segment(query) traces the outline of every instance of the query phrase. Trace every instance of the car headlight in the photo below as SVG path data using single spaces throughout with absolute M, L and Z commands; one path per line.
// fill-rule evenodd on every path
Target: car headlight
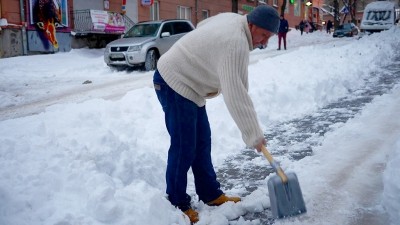
M 130 46 L 128 49 L 129 52 L 138 51 L 140 51 L 142 47 L 141 45 L 137 45 L 133 46 Z

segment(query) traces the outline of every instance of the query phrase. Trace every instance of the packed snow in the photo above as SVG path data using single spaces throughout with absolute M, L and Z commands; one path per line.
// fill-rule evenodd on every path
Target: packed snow
M 66 53 L 5 58 L 0 60 L 0 225 L 99 225 L 110 224 L 133 225 L 190 224 L 188 218 L 170 204 L 165 195 L 165 174 L 169 137 L 163 121 L 164 116 L 152 86 L 152 72 L 110 70 L 103 61 L 102 50 L 76 49 Z M 308 212 L 296 217 L 275 221 L 275 224 L 376 224 L 400 224 L 400 121 L 397 116 L 400 109 L 400 85 L 396 86 L 387 93 L 377 97 L 353 118 L 343 124 L 337 124 L 323 137 L 322 144 L 312 148 L 313 154 L 297 161 L 290 160 L 286 155 L 274 154 L 284 170 L 295 172 L 299 179 Z M 320 31 L 302 35 L 294 29 L 288 33 L 288 50 L 277 51 L 277 36 L 271 38 L 267 48 L 254 50 L 250 55 L 249 78 L 249 91 L 264 130 L 274 123 L 280 123 L 314 113 L 320 108 L 357 90 L 372 74 L 380 71 L 395 60 L 400 51 L 400 28 L 362 37 L 335 39 L 330 35 Z M 260 224 L 260 219 L 247 220 L 242 217 L 246 212 L 261 212 L 270 206 L 267 184 L 268 177 L 254 192 L 244 195 L 245 191 L 240 185 L 230 190 L 223 190 L 229 195 L 240 195 L 244 200 L 236 204 L 227 203 L 219 207 L 210 207 L 198 201 L 194 191 L 193 176 L 189 173 L 188 193 L 193 197 L 193 205 L 200 213 L 199 225 L 243 225 Z M 212 158 L 217 171 L 227 158 L 240 154 L 245 148 L 240 133 L 223 102 L 223 97 L 207 100 L 207 108 L 212 131 Z M 270 166 L 261 154 L 258 158 L 244 163 Z M 279 143 L 273 142 L 267 146 L 273 153 L 279 152 Z

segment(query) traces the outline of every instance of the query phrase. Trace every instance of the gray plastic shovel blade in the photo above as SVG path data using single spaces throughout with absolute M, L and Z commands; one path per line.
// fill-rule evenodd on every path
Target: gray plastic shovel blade
M 280 177 L 276 175 L 272 176 L 268 181 L 268 187 L 271 206 L 272 213 L 274 218 L 282 218 L 289 217 L 301 214 L 307 212 L 306 208 L 300 187 L 296 174 L 290 172 L 285 174 L 288 179 L 288 183 L 283 183 Z

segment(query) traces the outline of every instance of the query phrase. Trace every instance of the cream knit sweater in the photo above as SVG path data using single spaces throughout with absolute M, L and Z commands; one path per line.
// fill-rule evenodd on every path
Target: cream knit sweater
M 232 13 L 221 13 L 221 14 L 211 17 L 201 22 L 197 28 L 184 36 L 167 52 L 159 59 L 157 66 L 160 73 L 164 80 L 171 88 L 184 97 L 194 102 L 200 107 L 205 105 L 206 98 L 210 98 L 222 93 L 224 100 L 231 115 L 242 133 L 242 137 L 247 146 L 252 147 L 260 141 L 263 137 L 263 133 L 260 128 L 255 110 L 252 102 L 248 94 L 248 75 L 249 53 L 253 48 L 251 34 L 248 25 L 246 16 Z

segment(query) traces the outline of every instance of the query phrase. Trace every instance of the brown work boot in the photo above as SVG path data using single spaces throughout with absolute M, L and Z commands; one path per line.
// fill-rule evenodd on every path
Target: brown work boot
M 226 202 L 230 202 L 229 201 L 236 203 L 240 201 L 241 201 L 240 197 L 229 197 L 224 194 L 221 195 L 216 199 L 212 201 L 206 203 L 207 205 L 212 206 L 219 206 Z
M 197 212 L 193 209 L 191 208 L 189 209 L 185 211 L 184 210 L 184 214 L 188 216 L 191 223 L 195 223 L 199 221 L 199 217 L 198 212 Z

